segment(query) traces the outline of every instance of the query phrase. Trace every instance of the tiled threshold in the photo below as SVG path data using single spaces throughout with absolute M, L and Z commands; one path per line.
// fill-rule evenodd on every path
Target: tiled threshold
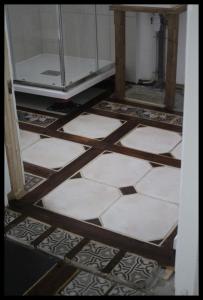
M 23 244 L 36 255 L 42 258 L 43 253 L 47 255 L 46 260 L 51 261 L 50 257 L 55 258 L 55 265 L 42 276 L 29 286 L 29 280 L 25 285 L 27 288 L 23 295 L 62 295 L 91 296 L 116 295 L 120 296 L 133 295 L 155 295 L 153 291 L 157 286 L 158 281 L 164 283 L 163 276 L 164 269 L 160 267 L 156 261 L 134 254 L 106 244 L 90 240 L 85 237 L 63 229 L 54 227 L 50 224 L 26 216 L 6 208 L 5 215 L 5 235 L 8 240 Z M 27 251 L 29 255 L 32 259 L 31 251 Z
M 144 110 L 128 111 L 129 105 L 112 111 L 112 106 L 104 107 L 101 101 L 105 99 L 100 97 L 81 109 L 76 113 L 58 119 L 46 127 L 39 126 L 28 123 L 20 123 L 21 130 L 37 134 L 39 139 L 27 143 L 22 152 L 30 154 L 25 163 L 28 172 L 46 178 L 46 180 L 31 190 L 19 201 L 11 201 L 11 206 L 33 218 L 37 218 L 41 221 L 49 220 L 53 226 L 68 230 L 72 229 L 77 234 L 83 233 L 87 238 L 106 243 L 111 246 L 125 245 L 127 251 L 155 259 L 162 265 L 173 265 L 174 261 L 173 239 L 176 233 L 178 203 L 178 195 L 177 195 L 180 165 L 181 121 L 181 116 L 157 111 L 157 114 Z M 69 146 L 64 148 L 64 152 L 74 153 L 70 159 L 64 155 L 65 160 L 61 161 L 62 154 L 54 157 L 54 153 L 58 153 L 57 149 L 48 157 L 51 152 L 43 146 L 46 153 L 46 163 L 42 164 L 36 151 L 38 145 L 48 139 L 58 139 L 60 143 L 73 143 L 74 147 L 82 150 L 69 152 Z M 160 142 L 160 135 L 163 147 L 159 148 L 156 139 Z M 115 100 L 108 99 L 108 103 L 115 104 Z M 81 134 L 78 129 L 84 124 Z M 137 143 L 132 143 L 137 135 Z M 156 215 L 159 210 L 160 221 Z M 141 139 L 143 133 L 146 140 Z M 106 124 L 103 129 L 102 122 Z M 80 197 L 84 198 L 83 204 Z M 137 234 L 133 233 L 138 228 Z M 91 109 L 91 105 L 97 105 Z M 65 195 L 69 195 L 67 201 Z M 87 210 L 87 204 L 91 209 Z M 153 211 L 155 217 L 151 216 Z M 145 231 L 144 227 L 150 229 Z M 148 138 L 154 134 L 153 138 Z

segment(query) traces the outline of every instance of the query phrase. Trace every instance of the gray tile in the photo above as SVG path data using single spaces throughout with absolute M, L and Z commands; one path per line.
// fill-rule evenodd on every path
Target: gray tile
M 8 231 L 6 234 L 7 237 L 14 240 L 30 245 L 32 241 L 33 241 L 37 238 L 51 226 L 47 224 L 46 224 L 32 218 L 28 217 L 23 221 L 19 223 Z
M 143 257 L 134 254 L 128 253 L 126 253 L 124 257 L 121 260 L 114 268 L 111 272 L 111 275 L 117 279 L 118 279 L 123 282 L 126 283 L 126 282 L 131 284 L 136 288 L 145 288 L 151 281 L 158 270 L 158 265 L 156 261 L 143 258 Z
M 119 250 L 115 248 L 99 243 L 94 241 L 90 241 L 87 245 L 85 245 L 79 253 L 74 257 L 73 257 L 72 261 L 91 268 L 100 270 L 104 268 L 113 258 L 118 252 Z
M 108 296 L 127 296 L 142 295 L 140 292 L 132 288 L 128 287 L 124 285 L 116 285 L 108 294 Z
M 25 175 L 25 190 L 28 191 L 32 190 L 34 188 L 44 181 L 45 179 L 41 177 L 28 173 L 23 174 Z
M 80 236 L 58 228 L 55 230 L 37 246 L 37 248 L 48 253 L 63 259 L 65 255 L 77 245 L 83 238 Z
M 108 280 L 98 276 L 93 275 L 93 274 L 82 271 L 71 281 L 71 282 L 60 291 L 60 295 L 71 296 L 102 296 L 106 294 L 108 290 L 112 287 L 112 282 Z
M 14 211 L 7 208 L 5 209 L 4 218 L 4 226 L 6 226 L 22 214 L 19 213 Z

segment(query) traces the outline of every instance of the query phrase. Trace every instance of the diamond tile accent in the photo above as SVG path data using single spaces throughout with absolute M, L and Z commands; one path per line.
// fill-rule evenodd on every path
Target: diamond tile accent
M 34 113 L 29 112 L 20 110 L 17 111 L 18 116 L 18 120 L 21 122 L 24 122 L 29 124 L 36 125 L 42 127 L 46 127 L 48 126 L 57 120 L 57 118 L 51 117 L 46 115 Z
M 58 257 L 64 259 L 64 256 L 78 244 L 83 238 L 80 236 L 58 228 L 57 229 L 53 231 L 50 235 L 37 245 L 37 248 L 48 253 Z
M 110 207 L 100 218 L 102 222 L 104 228 L 123 234 L 127 236 L 147 242 L 163 239 L 176 224 L 178 219 L 178 208 L 176 204 L 167 202 L 144 195 L 138 193 L 134 194 L 123 196 Z
M 114 248 L 95 241 L 91 241 L 86 245 L 85 245 L 79 253 L 73 257 L 72 261 L 91 268 L 100 270 L 104 268 L 112 259 L 119 251 L 119 249 Z
M 6 226 L 13 221 L 18 217 L 21 215 L 21 214 L 10 209 L 6 208 L 4 214 L 4 226 Z
M 181 141 L 181 138 L 179 134 L 173 131 L 166 130 L 158 128 L 147 126 L 145 127 L 138 127 L 134 129 L 129 133 L 123 137 L 120 141 L 124 146 L 135 149 L 148 152 L 157 154 L 169 152 Z
M 41 139 L 37 142 L 24 150 L 22 153 L 23 160 L 30 163 L 38 165 L 43 167 L 52 169 L 55 168 L 59 168 L 63 167 L 78 157 L 85 152 L 83 145 L 76 143 L 55 138 L 48 138 L 44 139 Z
M 126 282 L 131 284 L 135 287 L 141 288 L 145 288 L 149 284 L 152 279 L 154 275 L 158 270 L 158 265 L 156 261 L 147 259 L 144 258 L 135 254 L 130 253 L 126 253 L 125 255 L 120 261 L 114 268 L 111 272 L 112 276 L 126 283 Z
M 85 220 L 98 218 L 103 211 L 107 208 L 115 201 L 120 197 L 120 193 L 116 188 L 95 182 L 82 178 L 77 178 L 73 179 L 69 179 L 65 181 L 41 199 L 45 208 L 58 213 L 64 215 L 79 219 Z
M 112 283 L 108 280 L 103 278 L 84 271 L 81 271 L 71 282 L 60 291 L 60 294 L 66 296 L 101 296 L 105 295 L 108 290 L 112 287 Z
M 107 155 L 101 155 L 96 158 L 88 164 L 81 170 L 81 174 L 86 178 L 94 180 L 102 183 L 107 184 L 118 187 L 128 186 L 133 185 L 140 179 L 152 168 L 149 162 L 141 159 L 136 158 L 121 154 L 111 153 Z M 126 170 L 126 172 L 123 171 Z
M 132 288 L 122 285 L 116 285 L 108 294 L 108 296 L 130 296 L 143 295 L 140 292 Z
M 103 138 L 107 136 L 121 126 L 122 124 L 119 120 L 94 114 L 82 114 L 77 117 L 63 126 L 63 130 L 68 133 L 86 137 L 91 138 Z
M 163 200 L 175 203 L 179 202 L 180 177 L 180 169 L 178 168 L 171 167 L 165 166 L 161 166 L 163 167 L 157 167 L 152 169 L 135 187 L 137 191 L 143 194 Z
M 32 218 L 28 217 L 25 220 L 19 223 L 14 227 L 9 230 L 6 234 L 6 236 L 17 241 L 24 243 L 29 245 L 44 232 L 51 227 L 49 226 L 51 225 L 46 224 Z
M 136 191 L 134 187 L 133 186 L 129 186 L 127 187 L 121 187 L 120 189 L 123 195 L 127 195 L 136 193 Z

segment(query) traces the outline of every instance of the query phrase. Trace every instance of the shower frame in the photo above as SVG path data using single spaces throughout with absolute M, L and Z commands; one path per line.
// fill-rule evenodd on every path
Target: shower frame
M 114 69 L 115 64 L 113 61 L 106 66 L 99 68 L 99 65 L 98 32 L 96 4 L 94 4 L 95 18 L 95 33 L 96 49 L 95 54 L 96 66 L 96 70 L 91 72 L 91 73 L 82 78 L 77 80 L 74 82 L 66 84 L 66 74 L 64 58 L 63 22 L 63 18 L 62 14 L 61 5 L 56 3 L 57 10 L 57 14 L 56 12 L 57 17 L 58 27 L 58 51 L 60 63 L 61 86 L 37 83 L 38 82 L 26 81 L 17 79 L 16 70 L 13 51 L 11 46 L 10 48 L 12 65 L 14 78 L 13 82 L 15 88 L 15 84 L 29 87 L 33 87 L 56 91 L 67 92 L 71 90 L 81 84 L 85 83 L 99 75 L 103 78 L 102 74 L 108 71 L 109 76 L 105 76 L 105 78 L 111 76 L 115 73 L 115 67 Z M 12 45 L 11 38 L 11 32 L 10 25 L 9 14 L 7 6 L 5 7 L 6 17 L 6 21 L 8 30 L 9 44 Z

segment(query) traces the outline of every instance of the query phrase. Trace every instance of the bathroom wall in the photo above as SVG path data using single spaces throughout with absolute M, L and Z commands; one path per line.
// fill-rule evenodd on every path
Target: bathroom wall
M 57 5 L 8 5 L 11 19 L 11 27 L 15 57 L 17 62 L 42 53 L 50 53 L 59 54 L 58 43 L 58 32 Z M 155 32 L 150 21 L 151 14 L 137 13 L 126 13 L 126 80 L 134 82 L 141 78 L 148 79 L 152 79 L 155 73 L 156 63 L 156 47 Z M 66 55 L 90 58 L 96 58 L 96 34 L 95 11 L 95 5 L 62 5 L 64 42 L 64 54 Z M 98 49 L 99 59 L 114 61 L 114 23 L 113 12 L 109 10 L 109 5 L 96 5 L 97 16 L 97 29 Z M 185 48 L 186 26 L 186 12 L 180 15 L 178 56 L 177 75 L 177 83 L 184 83 L 184 70 Z
M 9 14 L 9 20 L 12 22 L 9 22 L 12 41 L 14 61 L 17 62 L 27 59 L 40 54 L 42 52 L 41 35 L 41 30 L 39 9 L 39 5 L 21 5 L 7 5 L 8 10 Z

